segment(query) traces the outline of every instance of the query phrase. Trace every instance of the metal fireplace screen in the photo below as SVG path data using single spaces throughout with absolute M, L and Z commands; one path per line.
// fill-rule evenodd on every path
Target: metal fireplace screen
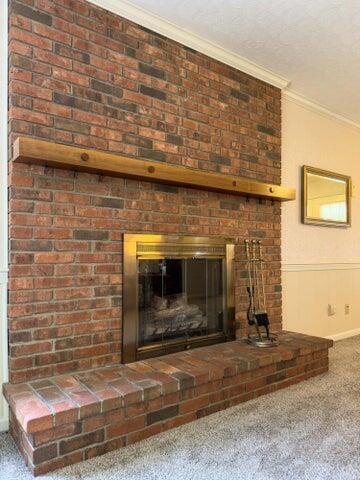
M 123 362 L 129 362 L 152 356 L 156 356 L 202 345 L 220 342 L 233 337 L 234 302 L 233 295 L 233 269 L 234 245 L 229 238 L 177 237 L 154 235 L 124 235 L 124 311 L 123 334 Z

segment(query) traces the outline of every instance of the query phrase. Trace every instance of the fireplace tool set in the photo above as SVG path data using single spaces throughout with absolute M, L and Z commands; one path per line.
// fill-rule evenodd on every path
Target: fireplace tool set
M 245 240 L 245 248 L 248 277 L 248 283 L 247 290 L 249 297 L 249 306 L 247 316 L 249 325 L 255 327 L 255 333 L 248 335 L 248 342 L 253 345 L 259 347 L 269 347 L 278 345 L 277 335 L 270 333 L 269 328 L 270 324 L 266 308 L 266 299 L 264 279 L 262 246 L 261 241 L 253 240 Z

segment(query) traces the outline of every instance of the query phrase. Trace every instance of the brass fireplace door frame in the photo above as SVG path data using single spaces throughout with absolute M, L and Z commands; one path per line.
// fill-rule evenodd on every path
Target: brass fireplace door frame
M 122 362 L 127 363 L 153 356 L 157 356 L 198 346 L 226 341 L 234 338 L 235 332 L 234 323 L 235 319 L 234 296 L 234 261 L 235 239 L 226 237 L 208 237 L 186 236 L 142 234 L 124 234 L 123 263 L 124 272 L 123 287 L 123 307 Z M 138 259 L 154 259 L 163 258 L 223 258 L 223 287 L 225 294 L 224 317 L 224 331 L 209 336 L 180 339 L 176 342 L 172 342 L 167 345 L 151 345 L 138 348 L 138 328 L 139 324 L 138 299 Z

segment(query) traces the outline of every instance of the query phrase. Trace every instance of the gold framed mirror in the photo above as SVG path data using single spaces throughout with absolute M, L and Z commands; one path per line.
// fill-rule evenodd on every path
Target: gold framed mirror
M 351 177 L 331 172 L 308 166 L 303 166 L 302 185 L 302 223 L 326 226 L 347 227 L 351 226 Z

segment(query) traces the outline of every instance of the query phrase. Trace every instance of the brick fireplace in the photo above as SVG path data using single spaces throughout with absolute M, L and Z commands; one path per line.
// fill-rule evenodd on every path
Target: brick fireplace
M 10 146 L 18 135 L 25 135 L 67 144 L 92 148 L 209 171 L 243 176 L 280 184 L 280 137 L 281 115 L 280 90 L 88 3 L 48 0 L 32 6 L 26 1 L 11 1 L 10 34 Z M 151 233 L 208 236 L 230 236 L 242 242 L 245 236 L 262 238 L 268 267 L 267 286 L 270 313 L 274 330 L 281 328 L 280 227 L 280 203 L 237 196 L 36 166 L 10 164 L 10 281 L 9 285 L 10 381 L 19 382 L 117 363 L 121 360 L 123 266 L 123 233 Z M 241 245 L 235 252 L 235 311 L 237 337 L 247 333 L 245 277 Z
M 245 237 L 262 239 L 266 264 L 265 278 L 269 313 L 273 331 L 281 331 L 281 202 L 91 173 L 9 161 L 9 220 L 10 254 L 9 277 L 9 384 L 6 393 L 12 412 L 12 433 L 33 471 L 40 473 L 104 452 L 161 431 L 164 419 L 179 416 L 168 428 L 236 403 L 235 399 L 225 405 L 209 408 L 197 416 L 192 409 L 211 404 L 220 405 L 222 394 L 203 400 L 209 381 L 213 392 L 247 381 L 247 389 L 231 387 L 239 402 L 291 383 L 275 372 L 292 368 L 290 376 L 298 381 L 326 370 L 328 342 L 311 341 L 296 349 L 293 337 L 276 358 L 277 365 L 268 357 L 262 363 L 257 352 L 240 367 L 242 351 L 223 346 L 233 362 L 214 372 L 206 359 L 194 358 L 192 367 L 183 368 L 184 356 L 166 370 L 156 366 L 151 384 L 140 383 L 134 391 L 126 390 L 123 404 L 108 385 L 127 372 L 127 381 L 133 386 L 148 367 L 122 367 L 121 374 L 116 370 L 123 358 L 122 343 L 124 332 L 124 234 L 146 234 L 216 238 L 231 237 L 234 241 L 234 337 L 240 339 L 248 333 L 246 314 L 248 304 L 242 243 Z M 9 40 L 9 130 L 10 148 L 19 136 L 103 151 L 203 171 L 243 177 L 279 185 L 281 178 L 281 93 L 279 89 L 84 1 L 60 0 L 11 0 Z M 119 428 L 109 440 L 104 433 L 96 433 L 96 425 L 121 420 L 126 407 L 126 427 Z M 71 394 L 76 388 L 93 393 L 88 409 Z M 28 423 L 22 402 L 25 397 L 40 413 Z M 102 391 L 112 391 L 106 408 L 114 413 L 114 418 L 104 410 L 105 397 L 99 400 L 99 383 Z M 60 447 L 53 439 L 75 437 L 72 446 Z M 80 372 L 103 371 L 95 383 Z M 196 404 L 179 407 L 174 404 L 199 397 Z M 94 449 L 84 457 L 85 445 L 105 445 Z M 45 397 L 38 392 L 49 388 L 55 398 Z M 55 405 L 64 404 L 64 397 L 69 406 L 57 411 Z M 197 369 L 205 368 L 207 379 L 202 378 Z M 261 377 L 261 382 L 250 381 L 252 375 Z M 277 375 L 267 382 L 260 383 L 270 375 Z M 138 400 L 139 389 L 145 392 Z

